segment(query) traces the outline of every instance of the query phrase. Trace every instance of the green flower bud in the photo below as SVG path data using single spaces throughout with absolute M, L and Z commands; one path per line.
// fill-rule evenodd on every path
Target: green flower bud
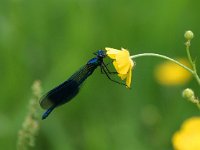
M 195 99 L 194 98 L 194 93 L 192 89 L 187 88 L 187 89 L 184 90 L 182 94 L 183 97 L 189 100 Z
M 184 90 L 182 94 L 184 98 L 185 98 L 189 101 L 197 105 L 197 106 L 200 110 L 200 101 L 196 98 L 192 89 L 187 88 L 187 89 Z
M 189 30 L 185 32 L 184 37 L 188 40 L 190 41 L 194 36 L 193 32 Z

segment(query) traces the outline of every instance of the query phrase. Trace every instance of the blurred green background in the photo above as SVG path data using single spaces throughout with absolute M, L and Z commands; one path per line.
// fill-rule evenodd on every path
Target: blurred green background
M 27 113 L 27 108 L 31 94 L 31 86 L 34 80 L 38 79 L 41 80 L 43 88 L 43 94 L 60 83 L 65 80 L 92 57 L 94 52 L 107 46 L 120 49 L 122 47 L 129 49 L 131 54 L 147 52 L 161 53 L 173 57 L 186 57 L 183 33 L 189 29 L 193 31 L 195 36 L 192 42 L 192 55 L 198 57 L 200 53 L 199 49 L 200 31 L 199 7 L 200 1 L 182 0 L 155 0 L 151 1 L 139 0 L 17 0 L 0 0 L 0 7 L 0 122 L 0 145 L 1 149 L 14 150 L 16 146 L 17 134 Z M 135 60 L 137 64 L 133 72 L 132 89 L 128 90 L 123 86 L 110 82 L 104 75 L 100 74 L 100 69 L 97 69 L 94 73 L 84 84 L 80 93 L 69 103 L 57 109 L 45 120 L 41 121 L 41 125 L 39 133 L 36 140 L 36 146 L 32 149 L 64 150 L 131 150 L 135 149 L 142 150 L 167 150 L 172 149 L 171 138 L 174 132 L 178 130 L 182 122 L 189 117 L 199 115 L 199 112 L 196 106 L 186 101 L 181 97 L 181 93 L 184 88 L 189 87 L 196 89 L 195 92 L 199 92 L 197 83 L 193 80 L 185 85 L 180 86 L 166 87 L 158 84 L 153 75 L 155 66 L 164 60 L 148 57 Z M 197 66 L 200 66 L 199 57 L 197 60 Z M 41 108 L 40 115 L 44 112 Z

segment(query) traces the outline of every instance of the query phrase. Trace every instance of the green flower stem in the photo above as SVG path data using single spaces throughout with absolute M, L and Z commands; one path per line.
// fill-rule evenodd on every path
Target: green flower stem
M 173 62 L 182 67 L 188 71 L 195 76 L 195 79 L 196 77 L 195 73 L 196 75 L 196 72 L 186 66 L 179 62 L 171 58 L 164 55 L 162 55 L 154 53 L 143 53 L 141 54 L 137 54 L 129 57 L 132 59 L 139 58 L 137 57 L 151 56 L 157 57 L 161 58 L 166 59 Z
M 193 72 L 193 74 L 199 85 L 200 85 L 200 79 L 197 73 L 195 62 L 193 61 L 191 56 L 190 53 L 189 46 L 190 48 L 190 41 L 188 41 L 184 44 L 186 44 L 186 50 L 189 61 L 192 66 L 194 74 Z

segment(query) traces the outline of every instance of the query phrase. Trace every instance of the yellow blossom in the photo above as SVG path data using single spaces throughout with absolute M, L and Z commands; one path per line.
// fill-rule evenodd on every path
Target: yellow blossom
M 173 145 L 175 150 L 200 150 L 200 117 L 192 117 L 184 122 L 180 130 L 175 133 L 172 139 Z
M 113 48 L 106 48 L 108 47 L 105 48 L 107 52 L 106 54 L 112 59 L 114 59 L 113 64 L 117 72 L 119 77 L 123 80 L 127 79 L 126 80 L 126 84 L 129 89 L 131 84 L 132 71 L 134 64 L 134 63 L 130 57 L 129 51 L 125 49 L 118 50 Z
M 167 85 L 178 85 L 183 84 L 187 82 L 191 79 L 192 76 L 191 73 L 186 70 L 180 66 L 170 61 L 167 61 L 157 66 L 155 70 L 155 76 L 157 80 L 160 84 Z M 190 65 L 187 59 L 179 59 L 178 61 L 183 64 L 190 67 Z

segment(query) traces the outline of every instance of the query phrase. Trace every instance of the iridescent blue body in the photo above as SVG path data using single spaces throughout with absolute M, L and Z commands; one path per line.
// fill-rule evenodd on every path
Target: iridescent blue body
M 45 95 L 41 98 L 40 105 L 43 109 L 46 109 L 46 112 L 43 114 L 42 119 L 45 119 L 53 110 L 55 108 L 60 105 L 64 104 L 68 102 L 78 94 L 81 84 L 91 75 L 98 66 L 100 66 L 106 74 L 105 69 L 103 66 L 105 66 L 103 60 L 106 56 L 106 55 L 105 51 L 101 50 L 100 50 L 95 53 L 96 57 L 95 57 L 91 59 L 81 68 L 76 72 L 67 80 L 58 86 L 51 90 Z

